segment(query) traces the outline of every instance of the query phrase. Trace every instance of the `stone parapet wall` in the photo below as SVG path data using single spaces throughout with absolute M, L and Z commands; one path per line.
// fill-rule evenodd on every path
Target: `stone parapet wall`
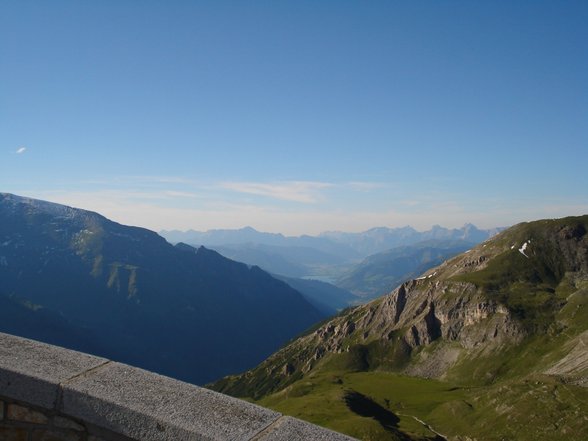
M 0 333 L 0 440 L 31 441 L 129 441 L 253 440 L 258 441 L 279 440 L 324 440 L 343 441 L 351 438 L 256 405 L 173 379 L 109 360 L 6 334 Z

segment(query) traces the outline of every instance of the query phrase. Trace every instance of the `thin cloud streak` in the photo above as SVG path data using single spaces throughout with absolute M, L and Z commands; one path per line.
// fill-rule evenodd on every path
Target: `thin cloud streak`
M 147 187 L 158 186 L 166 184 L 188 185 L 193 186 L 202 186 L 202 182 L 194 179 L 180 177 L 162 176 L 117 176 L 115 177 L 90 179 L 82 181 L 82 184 L 111 186 L 112 185 L 120 185 L 124 184 L 129 185 L 135 185 L 143 187 Z
M 58 203 L 69 205 L 74 207 L 96 211 L 94 208 L 87 208 L 93 205 L 103 206 L 105 201 L 110 201 L 116 206 L 132 206 L 143 201 L 149 201 L 153 206 L 155 210 L 158 206 L 157 203 L 165 202 L 166 203 L 191 199 L 205 199 L 205 196 L 197 193 L 164 190 L 160 191 L 116 190 L 100 190 L 98 191 L 41 191 L 36 193 L 35 197 Z
M 16 154 L 22 154 L 28 149 L 25 147 L 21 147 L 16 150 Z
M 368 191 L 380 189 L 387 187 L 389 184 L 382 183 L 378 182 L 365 182 L 356 181 L 350 182 L 344 185 L 353 190 L 366 192 Z
M 321 182 L 301 181 L 290 181 L 292 182 L 274 183 L 236 182 L 224 182 L 219 185 L 223 188 L 237 192 L 267 197 L 280 200 L 312 204 L 321 201 L 320 191 L 327 188 L 333 187 L 333 184 Z

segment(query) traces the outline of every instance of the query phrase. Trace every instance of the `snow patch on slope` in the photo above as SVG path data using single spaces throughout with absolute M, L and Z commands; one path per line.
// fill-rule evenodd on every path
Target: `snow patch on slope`
M 531 241 L 529 240 L 528 240 L 517 250 L 526 257 L 529 258 L 529 256 L 524 252 L 528 249 L 527 248 Z
M 422 280 L 430 278 L 436 275 L 437 274 L 436 270 L 435 272 L 426 276 L 424 276 L 414 279 L 417 280 Z

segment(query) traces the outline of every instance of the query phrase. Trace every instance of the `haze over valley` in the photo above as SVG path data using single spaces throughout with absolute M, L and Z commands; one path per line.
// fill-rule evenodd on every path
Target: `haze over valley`
M 417 276 L 426 270 L 492 236 L 503 228 L 480 230 L 473 225 L 467 224 L 461 228 L 449 229 L 436 225 L 431 230 L 419 232 L 411 227 L 392 228 L 378 227 L 359 233 L 327 232 L 314 237 L 308 235 L 296 237 L 259 232 L 250 227 L 236 230 L 213 230 L 205 232 L 189 231 L 161 231 L 161 235 L 171 242 L 184 242 L 196 246 L 204 245 L 217 251 L 226 257 L 252 265 L 256 265 L 275 275 L 286 277 L 293 284 L 295 279 L 307 279 L 306 286 L 312 281 L 320 281 L 334 285 L 347 291 L 338 293 L 327 305 L 336 309 L 354 304 L 361 303 L 388 292 L 404 281 Z

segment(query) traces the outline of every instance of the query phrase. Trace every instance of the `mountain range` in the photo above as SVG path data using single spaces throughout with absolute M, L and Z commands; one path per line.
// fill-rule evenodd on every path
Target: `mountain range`
M 409 226 L 397 228 L 376 227 L 360 233 L 338 232 L 326 232 L 319 235 L 320 239 L 328 239 L 336 243 L 349 246 L 364 257 L 386 251 L 393 248 L 411 245 L 427 241 L 443 241 L 458 240 L 476 244 L 488 239 L 504 229 L 503 227 L 482 230 L 468 223 L 458 229 L 451 229 L 435 225 L 429 230 L 420 232 Z
M 436 225 L 427 231 L 420 232 L 409 226 L 398 228 L 377 227 L 360 233 L 336 232 L 324 232 L 317 236 L 285 236 L 280 234 L 260 232 L 250 227 L 232 230 L 212 230 L 201 232 L 192 230 L 184 231 L 173 230 L 169 231 L 164 230 L 159 233 L 172 243 L 182 242 L 197 245 L 203 245 L 208 247 L 245 245 L 281 247 L 296 247 L 316 250 L 329 255 L 338 262 L 360 260 L 368 256 L 397 247 L 410 245 L 429 240 L 460 240 L 473 243 L 478 243 L 491 237 L 504 228 L 498 228 L 482 230 L 471 224 L 466 224 L 460 229 L 449 229 Z M 323 254 L 321 261 L 326 260 Z M 274 247 L 273 252 L 279 251 Z
M 239 229 L 218 229 L 201 232 L 193 230 L 183 231 L 173 230 L 169 231 L 165 230 L 160 231 L 160 235 L 172 243 L 182 242 L 197 245 L 201 245 L 209 247 L 222 246 L 248 245 L 251 244 L 278 247 L 310 248 L 329 255 L 337 259 L 343 258 L 347 259 L 360 258 L 360 254 L 356 252 L 353 248 L 345 244 L 341 244 L 328 238 L 305 235 L 295 237 L 274 233 L 260 232 L 251 227 L 246 227 Z
M 96 213 L 42 201 L 1 193 L 0 198 L 0 304 L 0 330 L 104 356 L 195 383 L 202 383 L 252 367 L 300 332 L 325 317 L 324 313 L 316 309 L 297 291 L 259 268 L 230 260 L 209 249 L 182 244 L 172 245 L 156 233 L 142 228 L 120 225 Z
M 406 282 L 390 293 L 367 304 L 350 309 L 316 327 L 278 351 L 254 369 L 240 375 L 227 377 L 210 387 L 349 434 L 361 439 L 402 440 L 416 439 L 495 440 L 584 440 L 588 436 L 588 216 L 525 223 L 514 226 L 477 246 Z

